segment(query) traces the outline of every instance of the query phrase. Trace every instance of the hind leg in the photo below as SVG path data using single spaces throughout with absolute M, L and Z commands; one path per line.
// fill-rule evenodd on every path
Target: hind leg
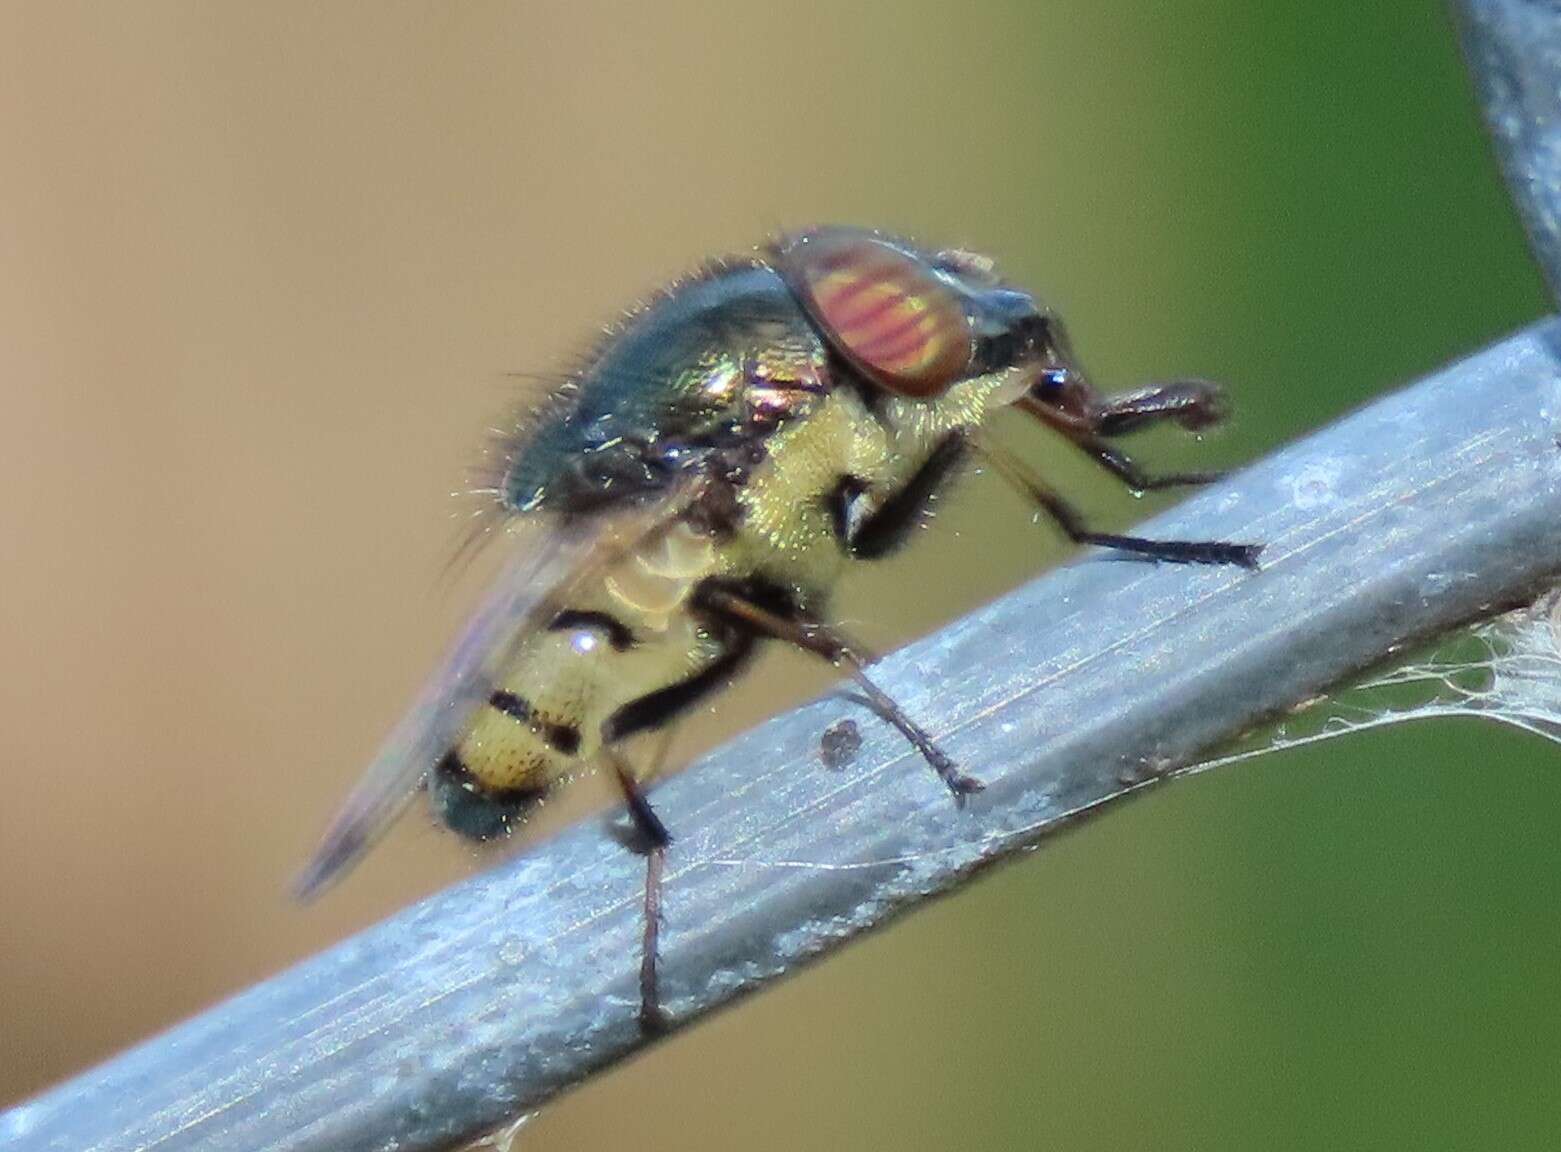
M 614 778 L 620 789 L 638 841 L 634 848 L 646 857 L 646 876 L 643 899 L 643 930 L 639 985 L 641 1001 L 639 1017 L 642 1030 L 651 1035 L 665 1031 L 670 1022 L 659 1000 L 658 957 L 662 886 L 666 850 L 672 839 L 664 824 L 654 810 L 638 780 L 626 762 L 610 749 L 602 753 L 612 769 Z
M 753 634 L 779 639 L 830 661 L 849 675 L 862 692 L 869 706 L 910 741 L 951 791 L 957 804 L 963 804 L 965 796 L 983 789 L 980 781 L 959 771 L 955 763 L 903 709 L 866 674 L 864 655 L 838 629 L 800 613 L 779 614 L 726 587 L 707 583 L 696 595 L 702 607 L 732 624 L 749 629 Z

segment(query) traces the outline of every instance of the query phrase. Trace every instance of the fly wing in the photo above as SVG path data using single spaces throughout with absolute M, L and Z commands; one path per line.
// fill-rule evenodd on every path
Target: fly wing
M 307 901 L 345 873 L 398 817 L 437 762 L 458 742 L 474 712 L 487 698 L 528 632 L 556 613 L 564 595 L 578 581 L 670 524 L 675 501 L 669 497 L 646 509 L 568 527 L 523 518 L 513 522 L 519 537 L 500 575 L 448 653 L 445 660 L 392 731 L 326 831 L 310 862 L 295 882 L 296 895 Z

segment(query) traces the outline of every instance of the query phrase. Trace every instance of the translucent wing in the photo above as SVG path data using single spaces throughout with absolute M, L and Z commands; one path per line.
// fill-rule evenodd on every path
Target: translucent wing
M 314 855 L 294 885 L 299 898 L 310 899 L 347 871 L 402 812 L 428 773 L 462 736 L 476 708 L 486 700 L 527 633 L 556 613 L 566 592 L 576 583 L 669 526 L 679 502 L 675 493 L 651 506 L 562 528 L 547 518 L 515 520 L 511 554 L 500 575 L 434 675 L 385 742 L 327 830 Z
M 891 392 L 917 398 L 937 396 L 966 373 L 972 358 L 972 331 L 961 298 L 926 262 L 881 237 L 855 229 L 826 228 L 781 240 L 773 249 L 776 267 L 830 343 L 865 377 Z

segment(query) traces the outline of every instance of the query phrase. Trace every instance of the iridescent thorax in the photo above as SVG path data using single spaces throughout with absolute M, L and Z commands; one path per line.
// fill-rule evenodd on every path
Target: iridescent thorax
M 684 474 L 757 431 L 769 430 L 821 388 L 827 349 L 777 271 L 759 262 L 722 263 L 676 284 L 624 322 L 527 434 L 514 444 L 501 488 L 501 503 L 514 513 L 545 511 L 567 516 L 652 497 Z

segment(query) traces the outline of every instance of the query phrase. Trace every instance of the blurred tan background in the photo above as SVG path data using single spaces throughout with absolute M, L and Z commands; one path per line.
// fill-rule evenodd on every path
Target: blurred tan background
M 782 5 L 725 5 L 0 5 L 0 34 L 0 1101 L 13 1102 L 479 867 L 479 858 L 417 814 L 318 907 L 292 906 L 284 889 L 331 811 L 461 616 L 475 585 L 439 579 L 458 534 L 449 493 L 521 385 L 505 373 L 552 369 L 634 296 L 696 260 L 814 220 L 867 223 L 982 249 L 1061 307 L 1097 377 L 1119 386 L 1173 373 L 1230 380 L 1240 422 L 1204 445 L 1151 435 L 1141 454 L 1171 467 L 1238 463 L 1546 310 L 1482 138 L 1441 4 L 1351 0 Z M 1380 733 L 1199 778 L 1122 810 L 559 1101 L 525 1131 L 522 1147 L 753 1148 L 1550 1146 L 1561 1114 L 1552 1083 L 1561 1045 L 1556 886 L 1561 776 L 1548 749 L 1512 735 L 1457 724 Z M 1006 493 L 978 479 L 949 504 L 915 551 L 850 585 L 842 609 L 877 643 L 908 636 L 1000 592 L 1063 554 Z M 822 684 L 802 663 L 782 658 L 679 739 L 687 752 Z M 1110 525 L 1148 510 L 1065 457 L 1050 472 Z M 1022 430 L 1013 436 L 1041 457 L 1054 443 Z

